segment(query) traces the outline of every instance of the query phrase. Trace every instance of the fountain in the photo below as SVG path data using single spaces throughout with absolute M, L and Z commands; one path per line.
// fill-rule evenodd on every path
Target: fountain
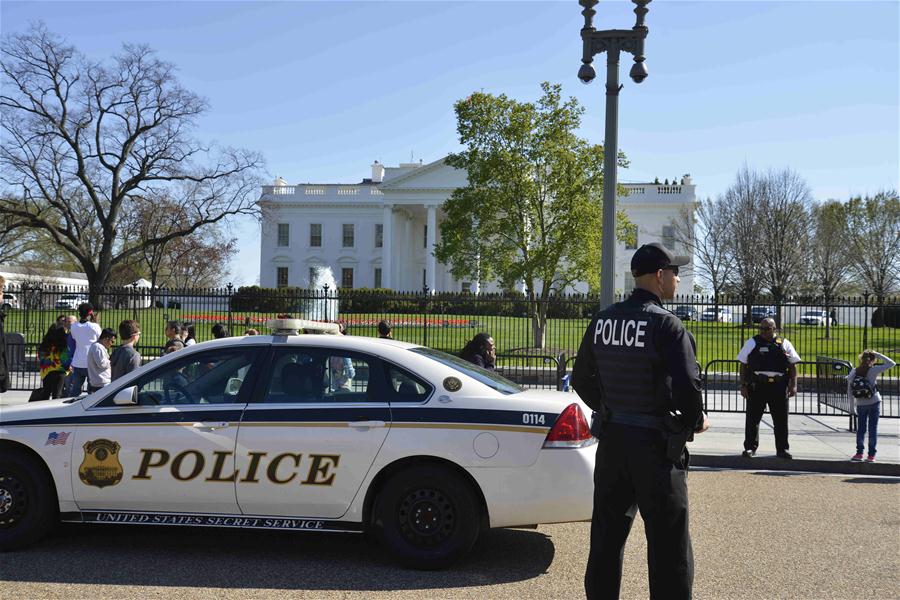
M 313 276 L 310 281 L 308 289 L 310 293 L 308 299 L 304 304 L 304 318 L 311 320 L 336 322 L 338 320 L 339 302 L 337 298 L 338 290 L 331 267 L 315 266 L 313 270 Z

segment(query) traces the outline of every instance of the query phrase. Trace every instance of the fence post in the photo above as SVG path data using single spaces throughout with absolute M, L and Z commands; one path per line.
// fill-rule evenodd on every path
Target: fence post
M 227 285 L 228 297 L 227 301 L 228 305 L 228 331 L 230 334 L 233 333 L 233 314 L 232 305 L 233 285 L 230 281 Z
M 423 308 L 422 312 L 423 314 L 423 341 L 422 345 L 426 347 L 428 346 L 428 305 L 429 289 L 428 285 L 423 285 Z
M 861 352 L 868 347 L 868 329 L 869 319 L 868 314 L 870 293 L 866 289 L 863 294 L 864 300 L 864 311 L 863 316 L 864 322 L 863 337 Z
M 132 296 L 131 301 L 133 312 L 133 320 L 138 321 L 138 316 L 137 312 L 138 302 L 137 281 L 132 283 Z

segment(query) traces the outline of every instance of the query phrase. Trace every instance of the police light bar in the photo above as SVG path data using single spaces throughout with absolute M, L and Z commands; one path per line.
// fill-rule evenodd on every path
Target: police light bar
M 285 318 L 279 319 L 271 319 L 266 322 L 266 327 L 272 330 L 272 335 L 278 336 L 299 335 L 301 332 L 306 333 L 327 334 L 340 335 L 340 329 L 338 324 L 301 319 Z

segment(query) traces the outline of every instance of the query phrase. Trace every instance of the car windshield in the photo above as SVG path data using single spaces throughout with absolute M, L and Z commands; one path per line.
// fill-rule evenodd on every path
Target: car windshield
M 820 317 L 824 316 L 824 312 L 820 311 L 808 311 L 804 313 L 804 316 L 819 317 Z
M 440 351 L 424 347 L 419 347 L 411 350 L 412 352 L 423 355 L 463 373 L 503 394 L 513 394 L 522 392 L 526 389 L 494 372 L 482 368 L 459 357 Z

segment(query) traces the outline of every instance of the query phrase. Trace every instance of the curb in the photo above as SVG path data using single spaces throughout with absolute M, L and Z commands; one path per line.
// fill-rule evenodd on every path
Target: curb
M 690 462 L 691 466 L 746 470 L 794 471 L 859 475 L 900 477 L 900 465 L 889 463 L 878 463 L 852 462 L 848 460 L 830 460 L 798 459 L 786 460 L 775 457 L 760 457 L 748 458 L 738 455 L 725 455 L 691 454 Z

